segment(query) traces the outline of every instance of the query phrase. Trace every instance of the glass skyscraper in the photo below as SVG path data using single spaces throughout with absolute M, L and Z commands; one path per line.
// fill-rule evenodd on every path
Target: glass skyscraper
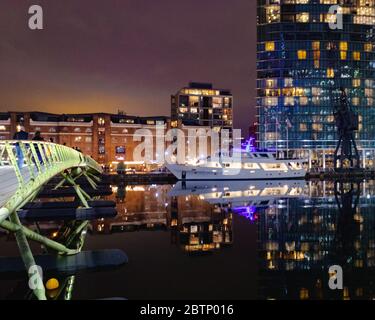
M 337 131 L 333 114 L 341 86 L 345 89 L 352 107 L 359 115 L 359 129 L 356 136 L 360 148 L 375 148 L 375 109 L 374 105 L 375 73 L 374 33 L 375 15 L 375 0 L 257 0 L 258 19 L 257 68 L 257 105 L 258 139 L 260 148 L 301 149 L 331 149 L 337 145 Z M 342 15 L 342 30 L 340 26 L 340 18 L 333 10 L 335 5 L 340 6 Z M 332 26 L 339 27 L 334 30 Z

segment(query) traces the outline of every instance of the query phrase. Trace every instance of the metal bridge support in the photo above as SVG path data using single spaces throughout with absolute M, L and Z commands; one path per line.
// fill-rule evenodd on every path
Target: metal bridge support
M 33 291 L 38 300 L 46 300 L 45 289 L 43 284 L 43 280 L 38 272 L 35 274 L 31 272 L 36 265 L 33 255 L 22 227 L 19 219 L 17 213 L 13 212 L 10 216 L 10 220 L 14 225 L 18 226 L 17 231 L 14 232 L 21 256 L 27 271 L 30 281 L 34 277 L 36 277 L 35 282 L 41 286 L 36 285 Z
M 67 240 L 65 245 L 52 240 L 33 231 L 22 225 L 16 211 L 26 203 L 33 200 L 37 195 L 41 187 L 53 177 L 59 174 L 63 175 L 64 179 L 61 184 L 66 181 L 70 183 L 74 188 L 83 206 L 89 207 L 87 200 L 91 197 L 74 181 L 79 177 L 84 175 L 92 187 L 96 189 L 96 184 L 94 180 L 99 181 L 99 178 L 89 171 L 90 170 L 99 173 L 102 171 L 99 165 L 89 157 L 82 154 L 68 147 L 51 143 L 19 141 L 0 141 L 0 166 L 3 167 L 13 169 L 18 183 L 18 187 L 13 194 L 4 205 L 0 204 L 0 226 L 6 230 L 15 234 L 16 239 L 22 259 L 27 270 L 30 280 L 35 279 L 37 283 L 43 284 L 32 291 L 39 300 L 45 300 L 46 298 L 43 282 L 38 272 L 35 274 L 31 272 L 33 266 L 36 266 L 34 258 L 27 239 L 38 242 L 62 255 L 74 255 L 81 251 L 81 245 L 75 249 L 71 249 L 68 247 L 74 240 L 88 225 L 88 221 L 84 221 L 72 231 Z M 20 149 L 28 169 L 30 179 L 25 179 L 14 152 L 15 147 Z M 65 173 L 68 170 L 73 171 L 74 179 L 71 173 Z

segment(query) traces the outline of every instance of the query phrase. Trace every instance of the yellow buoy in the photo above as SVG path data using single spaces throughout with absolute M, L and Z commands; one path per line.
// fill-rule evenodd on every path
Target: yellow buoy
M 52 278 L 48 280 L 46 284 L 46 289 L 49 290 L 54 290 L 58 288 L 59 286 L 59 281 L 56 279 L 54 278 Z

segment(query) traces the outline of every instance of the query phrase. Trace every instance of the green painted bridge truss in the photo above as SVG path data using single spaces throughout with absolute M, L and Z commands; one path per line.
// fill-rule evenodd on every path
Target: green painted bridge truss
M 39 284 L 43 282 L 35 267 L 35 261 L 27 240 L 35 241 L 43 245 L 46 249 L 51 250 L 60 255 L 71 255 L 76 254 L 81 250 L 81 246 L 71 248 L 71 238 L 78 235 L 87 228 L 88 221 L 80 222 L 73 231 L 68 240 L 62 243 L 52 240 L 22 225 L 16 211 L 35 198 L 46 183 L 56 176 L 61 176 L 61 182 L 56 185 L 55 189 L 61 187 L 64 183 L 68 183 L 74 188 L 83 208 L 89 208 L 88 201 L 91 197 L 75 182 L 78 178 L 84 176 L 92 187 L 96 189 L 96 184 L 99 180 L 98 176 L 102 171 L 101 167 L 91 158 L 71 148 L 58 144 L 33 141 L 0 141 L 0 226 L 7 231 L 14 233 L 21 255 L 30 279 Z M 42 300 L 46 299 L 44 286 L 38 285 L 33 291 L 37 298 Z

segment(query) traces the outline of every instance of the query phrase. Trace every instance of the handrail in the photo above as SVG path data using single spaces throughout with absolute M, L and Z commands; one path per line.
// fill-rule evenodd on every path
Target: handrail
M 38 193 L 42 186 L 55 176 L 69 169 L 78 168 L 90 170 L 100 173 L 102 172 L 101 166 L 92 158 L 66 146 L 48 142 L 32 141 L 0 140 L 0 185 L 4 172 L 13 172 L 17 180 L 18 185 L 15 189 L 13 194 L 10 195 L 5 204 L 0 204 L 0 223 L 6 219 L 10 214 L 21 207 L 31 199 Z

